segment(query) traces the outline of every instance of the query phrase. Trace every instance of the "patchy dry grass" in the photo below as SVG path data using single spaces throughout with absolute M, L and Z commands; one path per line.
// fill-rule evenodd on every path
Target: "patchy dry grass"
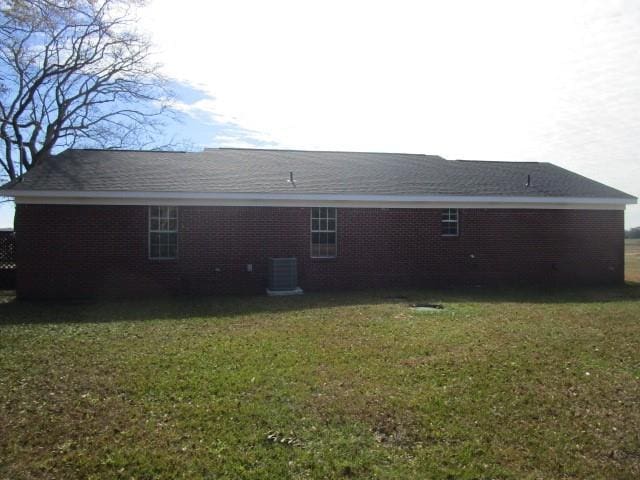
M 640 284 L 640 239 L 625 239 L 625 276 L 628 281 Z
M 234 298 L 115 303 L 27 304 L 0 301 L 0 478 L 593 478 L 639 478 L 640 470 L 640 287 L 629 286 L 616 289 L 553 293 L 519 292 L 393 292 L 407 299 L 390 298 L 391 292 L 338 295 L 309 295 L 293 298 Z M 408 302 L 442 302 L 446 309 L 435 314 L 409 311 Z M 294 439 L 293 445 L 279 443 L 282 438 Z M 275 432 L 276 442 L 267 439 L 268 432 Z

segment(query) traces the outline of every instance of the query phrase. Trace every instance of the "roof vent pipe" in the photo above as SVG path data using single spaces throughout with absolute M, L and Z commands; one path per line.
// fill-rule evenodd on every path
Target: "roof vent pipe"
M 293 175 L 293 171 L 290 171 L 289 180 L 288 178 L 288 183 L 290 183 L 295 186 L 295 183 Z
M 530 187 L 531 185 L 531 175 L 529 174 L 528 173 L 527 178 L 526 187 Z

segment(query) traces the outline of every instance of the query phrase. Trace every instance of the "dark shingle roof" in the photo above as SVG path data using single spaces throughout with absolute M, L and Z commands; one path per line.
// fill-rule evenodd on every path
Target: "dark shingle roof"
M 634 197 L 549 163 L 524 162 L 450 161 L 438 156 L 406 154 L 244 149 L 208 149 L 196 153 L 174 152 L 86 150 L 66 151 L 39 164 L 25 175 L 23 181 L 5 186 L 5 190 L 96 191 L 262 193 L 401 195 L 449 195 L 620 198 L 630 199 Z M 287 181 L 291 170 L 294 176 L 295 188 Z M 528 175 L 531 179 L 531 186 L 526 186 Z

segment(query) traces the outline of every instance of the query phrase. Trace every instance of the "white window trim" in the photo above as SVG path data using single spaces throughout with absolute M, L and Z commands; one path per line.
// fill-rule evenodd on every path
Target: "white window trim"
M 456 234 L 449 234 L 441 233 L 441 237 L 459 237 L 460 231 L 460 225 L 459 221 L 460 217 L 460 212 L 458 208 L 446 208 L 441 212 L 441 216 L 440 227 L 442 233 L 442 224 L 447 223 L 452 223 L 456 225 Z M 442 214 L 445 210 L 447 211 L 456 210 L 456 219 L 451 221 L 450 217 L 450 213 L 448 213 L 448 219 L 443 219 Z
M 178 250 L 179 246 L 178 243 L 179 221 L 179 210 L 177 206 L 165 205 L 155 205 L 153 206 L 148 206 L 147 212 L 148 214 L 148 259 L 153 261 L 176 260 L 178 257 Z M 165 257 L 160 256 L 156 257 L 151 256 L 151 233 L 176 233 L 176 251 L 175 256 Z M 151 215 L 152 208 L 159 208 L 157 207 L 175 208 L 176 228 L 175 230 L 152 230 L 151 225 L 152 213 Z
M 310 233 L 311 231 L 310 240 L 310 257 L 314 259 L 328 259 L 337 258 L 338 254 L 338 208 L 334 207 L 313 207 L 309 209 L 310 213 Z M 321 256 L 313 255 L 313 233 L 335 233 L 335 254 L 331 255 Z M 330 208 L 335 210 L 335 226 L 334 230 L 313 230 L 313 208 Z

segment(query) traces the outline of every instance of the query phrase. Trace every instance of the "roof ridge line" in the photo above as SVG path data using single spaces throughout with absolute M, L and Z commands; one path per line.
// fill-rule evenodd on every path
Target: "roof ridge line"
M 486 160 L 479 160 L 459 159 L 456 159 L 451 161 L 460 162 L 465 162 L 488 163 L 505 163 L 526 164 L 545 164 L 550 162 L 527 161 L 514 161 Z
M 445 158 L 439 155 L 419 153 L 388 152 L 360 151 L 332 150 L 315 150 L 293 149 L 258 148 L 240 147 L 205 147 L 203 151 L 228 150 L 264 151 L 283 152 L 323 153 L 335 153 L 358 154 L 372 154 L 395 155 L 401 155 L 426 156 L 436 157 L 444 159 Z
M 125 152 L 148 153 L 201 153 L 199 152 L 192 152 L 184 150 L 158 150 L 134 149 L 115 149 L 93 148 L 77 148 L 73 147 L 75 148 L 70 148 L 64 151 L 87 151 L 110 152 Z

